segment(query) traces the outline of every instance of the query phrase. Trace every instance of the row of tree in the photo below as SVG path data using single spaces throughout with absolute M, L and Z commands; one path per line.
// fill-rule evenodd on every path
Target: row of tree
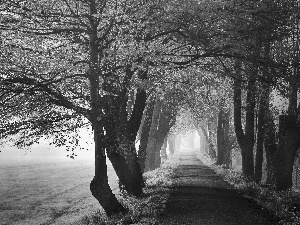
M 1 118 L 0 135 L 5 140 L 11 139 L 18 146 L 30 145 L 41 138 L 50 137 L 57 145 L 66 145 L 71 135 L 83 126 L 92 126 L 95 146 L 95 175 L 89 189 L 108 215 L 127 211 L 114 196 L 108 184 L 107 176 L 106 155 L 110 160 L 125 190 L 134 196 L 143 196 L 143 172 L 157 168 L 161 161 L 161 150 L 165 149 L 169 137 L 169 150 L 173 153 L 174 133 L 184 127 L 175 121 L 180 113 L 189 112 L 200 135 L 202 148 L 210 157 L 217 157 L 217 164 L 229 164 L 230 151 L 238 145 L 241 150 L 243 175 L 261 182 L 263 151 L 266 152 L 270 181 L 274 180 L 280 190 L 291 187 L 292 166 L 300 143 L 297 101 L 299 82 L 299 4 L 298 0 L 260 0 L 246 1 L 228 0 L 224 1 L 200 0 L 179 1 L 175 0 L 158 0 L 154 1 L 140 0 L 121 1 L 105 0 L 76 0 L 31 1 L 7 0 L 1 2 L 0 10 L 1 48 L 0 58 L 1 62 L 0 82 Z M 289 107 L 287 112 L 279 117 L 279 133 L 275 135 L 275 115 L 271 108 L 270 93 L 276 89 L 285 96 L 289 96 Z M 140 142 L 139 150 L 134 147 L 137 138 Z

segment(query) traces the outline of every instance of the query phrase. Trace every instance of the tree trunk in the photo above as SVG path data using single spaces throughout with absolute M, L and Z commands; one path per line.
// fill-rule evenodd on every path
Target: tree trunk
M 297 151 L 299 147 L 300 143 L 299 135 L 300 137 L 300 131 L 299 126 L 297 122 L 297 118 L 294 116 L 280 115 L 279 120 L 279 140 L 276 155 L 275 167 L 276 175 L 275 173 L 276 178 L 277 190 L 286 190 L 292 187 L 292 179 L 293 167 Z
M 258 116 L 257 133 L 257 143 L 255 161 L 255 180 L 257 183 L 261 182 L 262 176 L 263 153 L 264 145 L 265 132 L 266 118 L 266 112 L 268 108 L 269 104 L 269 92 L 270 94 L 269 88 L 267 85 L 263 85 L 262 89 L 262 93 L 260 97 L 259 106 Z
M 221 107 L 220 107 L 218 115 L 218 119 L 217 136 L 217 159 L 216 164 L 219 165 L 224 165 L 228 168 L 230 165 L 230 156 L 231 148 L 230 150 L 229 131 L 229 112 L 225 112 L 223 108 Z
M 167 148 L 168 140 L 167 142 L 168 138 L 169 137 L 165 137 L 163 145 L 161 149 L 161 156 L 162 162 L 166 160 L 168 158 L 167 154 L 167 150 L 166 152 Z
M 95 175 L 93 179 L 90 184 L 90 189 L 92 194 L 98 201 L 105 211 L 108 216 L 115 214 L 122 213 L 126 213 L 128 210 L 124 208 L 116 198 L 111 189 L 108 183 L 107 172 L 107 168 L 105 152 L 104 143 L 103 145 L 104 136 L 99 134 L 102 132 L 95 129 L 94 130 L 95 152 Z
M 261 82 L 261 95 L 259 101 L 259 106 L 257 118 L 257 139 L 255 163 L 255 182 L 260 183 L 262 179 L 262 175 L 263 159 L 264 158 L 263 153 L 265 140 L 266 136 L 265 133 L 267 125 L 267 114 L 270 113 L 269 106 L 270 84 L 268 83 L 271 80 L 268 66 L 264 66 L 262 69 L 262 75 L 267 82 Z M 265 146 L 266 160 L 269 156 L 269 162 L 267 162 L 267 166 L 270 165 L 271 167 L 270 173 L 271 172 L 273 165 L 270 164 L 274 161 L 271 159 L 275 156 L 272 153 L 272 149 L 267 150 L 268 146 Z M 270 42 L 266 42 L 264 45 L 264 59 L 269 62 L 270 59 Z M 275 138 L 274 141 L 275 144 Z M 271 174 L 268 175 L 271 176 Z
M 209 142 L 207 133 L 205 128 L 203 127 L 201 127 L 197 129 L 200 139 L 200 151 L 201 151 L 209 156 L 210 155 L 209 152 Z
M 267 114 L 267 124 L 266 128 L 264 145 L 266 154 L 267 171 L 266 180 L 266 184 L 274 186 L 276 182 L 275 179 L 275 157 L 277 149 L 276 140 L 276 132 L 275 134 L 276 128 L 273 117 L 272 115 L 269 108 L 268 107 Z
M 137 196 L 142 196 L 144 183 L 135 147 L 135 141 L 141 122 L 146 102 L 146 91 L 138 89 L 130 118 L 128 121 L 127 108 L 127 95 L 126 97 L 127 90 L 125 89 L 123 95 L 121 92 L 119 96 L 107 96 L 108 100 L 106 101 L 110 104 L 107 108 L 105 129 L 106 133 L 107 144 L 106 148 L 107 154 L 115 170 L 121 184 L 128 193 Z
M 144 172 L 145 167 L 146 153 L 148 141 L 148 139 L 151 127 L 153 112 L 155 104 L 155 96 L 153 97 L 151 97 L 147 107 L 145 111 L 145 116 L 143 124 L 141 129 L 141 133 L 139 149 L 138 154 L 139 162 L 142 172 Z
M 138 197 L 142 195 L 143 193 L 142 189 L 144 186 L 141 169 L 137 159 L 137 155 L 135 150 L 134 143 L 130 143 L 130 141 L 124 141 L 123 143 L 118 140 L 118 142 L 116 141 L 107 147 L 107 155 L 111 162 L 118 177 L 121 184 L 128 194 L 131 194 Z
M 174 105 L 171 106 L 171 105 L 166 102 L 162 103 L 163 102 L 158 102 L 158 108 L 154 110 L 152 123 L 150 132 L 149 137 L 147 149 L 147 159 L 148 159 L 145 164 L 145 171 L 151 170 L 155 169 L 159 167 L 161 163 L 161 156 L 160 154 L 162 146 L 163 148 L 164 141 L 171 127 L 174 125 L 175 121 L 173 111 Z M 159 116 L 154 114 L 159 113 Z
M 300 145 L 300 125 L 299 125 L 297 108 L 298 100 L 298 93 L 300 72 L 299 67 L 300 52 L 299 47 L 300 43 L 299 26 L 299 19 L 297 19 L 293 25 L 290 41 L 292 45 L 291 59 L 290 62 L 293 68 L 292 74 L 287 74 L 289 79 L 289 98 L 288 115 L 283 115 L 279 116 L 279 137 L 276 158 L 276 182 L 278 190 L 286 190 L 292 187 L 292 179 L 293 167 L 297 152 Z M 297 1 L 295 6 L 299 11 L 299 4 Z
M 107 169 L 105 151 L 105 140 L 103 128 L 103 119 L 100 117 L 102 112 L 100 104 L 99 87 L 99 78 L 101 75 L 101 71 L 98 65 L 99 61 L 99 49 L 97 43 L 97 28 L 90 32 L 89 36 L 90 40 L 89 51 L 90 49 L 90 56 L 89 60 L 90 64 L 89 69 L 90 94 L 91 98 L 90 104 L 91 108 L 91 115 L 89 119 L 92 125 L 94 131 L 95 153 L 95 175 L 93 179 L 90 184 L 90 190 L 92 194 L 98 201 L 105 211 L 108 216 L 115 214 L 128 212 L 118 201 L 115 196 L 112 192 L 110 187 L 108 183 L 107 173 Z M 95 5 L 91 2 L 91 13 L 97 13 Z
M 158 127 L 159 122 L 159 118 L 161 114 L 162 101 L 157 97 L 153 111 L 152 117 L 152 121 L 151 126 L 149 133 L 147 146 L 146 153 L 145 167 L 144 170 L 146 172 L 150 170 L 154 170 L 155 168 L 155 152 L 157 144 L 156 145 L 157 138 L 156 138 Z
M 234 81 L 234 121 L 235 131 L 238 143 L 241 149 L 242 161 L 242 170 L 245 177 L 254 178 L 254 162 L 253 158 L 254 136 L 254 119 L 255 97 L 255 72 L 250 72 L 248 80 L 247 90 L 246 109 L 246 116 L 245 135 L 244 133 L 242 123 L 242 115 L 241 111 L 242 107 L 241 94 L 242 92 L 240 78 L 241 76 L 236 78 Z M 237 74 L 240 75 L 241 69 L 241 64 L 237 61 L 235 68 Z
M 216 157 L 216 150 L 215 146 L 216 140 L 216 136 L 213 131 L 214 131 L 213 128 L 213 123 L 214 121 L 212 119 L 208 121 L 207 132 L 205 131 L 207 130 L 203 130 L 204 134 L 205 135 L 206 135 L 208 142 L 208 154 L 210 158 L 215 159 Z

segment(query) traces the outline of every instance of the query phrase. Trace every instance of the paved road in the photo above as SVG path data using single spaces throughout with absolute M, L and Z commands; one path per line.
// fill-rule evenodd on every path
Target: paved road
M 278 224 L 278 219 L 272 214 L 266 210 L 264 210 L 253 201 L 242 196 L 228 184 L 218 175 L 211 169 L 196 158 L 195 152 L 179 152 L 180 165 L 177 170 L 175 180 L 177 184 L 173 189 L 170 199 L 167 204 L 166 212 L 160 219 L 159 224 L 176 224 L 181 225 L 185 224 L 206 225 L 210 224 L 217 225 L 259 225 Z

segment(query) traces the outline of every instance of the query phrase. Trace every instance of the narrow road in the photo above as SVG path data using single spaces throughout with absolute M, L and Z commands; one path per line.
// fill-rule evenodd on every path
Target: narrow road
M 176 171 L 175 181 L 177 184 L 173 189 L 169 200 L 167 203 L 166 212 L 160 219 L 159 224 L 176 224 L 181 225 L 185 224 L 206 225 L 260 225 L 278 224 L 278 219 L 272 214 L 266 210 L 263 209 L 253 201 L 242 196 L 211 169 L 198 159 L 197 160 L 195 152 L 181 152 L 179 154 L 180 164 Z

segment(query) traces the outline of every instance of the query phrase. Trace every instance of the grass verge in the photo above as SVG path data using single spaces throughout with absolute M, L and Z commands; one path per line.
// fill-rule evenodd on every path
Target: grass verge
M 252 181 L 247 180 L 242 176 L 241 172 L 231 169 L 227 169 L 222 166 L 217 166 L 213 160 L 201 153 L 198 157 L 202 159 L 200 160 L 210 167 L 218 174 L 222 176 L 224 180 L 230 184 L 242 194 L 246 197 L 253 200 L 264 208 L 268 210 L 273 212 L 277 217 L 281 219 L 280 224 L 285 225 L 300 225 L 300 193 L 292 190 L 282 191 L 276 191 L 274 187 L 268 186 L 262 184 L 258 184 Z
M 217 166 L 213 164 L 209 166 L 212 168 L 219 174 L 229 183 L 246 197 L 252 199 L 264 208 L 268 210 L 273 212 L 277 217 L 281 219 L 280 224 L 287 225 L 300 225 L 300 197 L 299 193 L 291 190 L 285 191 L 276 191 L 274 187 L 264 185 L 255 183 L 254 181 L 250 181 L 244 178 L 240 172 L 230 169 L 226 169 L 221 166 Z
M 144 196 L 141 198 L 137 198 L 127 195 L 125 192 L 118 196 L 119 201 L 127 208 L 129 209 L 129 213 L 126 215 L 118 215 L 110 217 L 107 217 L 104 212 L 100 211 L 96 212 L 90 216 L 86 216 L 80 220 L 80 222 L 75 224 L 88 225 L 121 225 L 132 224 L 141 225 L 145 224 L 149 225 L 153 224 L 158 224 L 157 220 L 159 216 L 164 211 L 166 204 L 168 198 L 170 193 L 170 187 L 173 185 L 172 178 L 174 175 L 174 171 L 178 164 L 178 159 L 174 156 L 162 163 L 161 167 L 155 170 L 144 173 L 144 177 L 146 185 L 144 189 Z

